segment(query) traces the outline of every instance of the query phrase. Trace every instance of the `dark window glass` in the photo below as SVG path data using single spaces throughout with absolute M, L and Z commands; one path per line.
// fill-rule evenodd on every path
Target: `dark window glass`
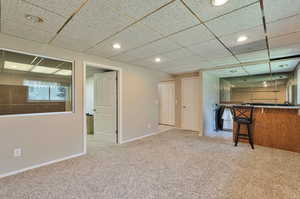
M 73 66 L 72 62 L 58 60 L 37 56 L 13 52 L 5 50 L 0 50 L 0 115 L 17 114 L 42 113 L 53 112 L 67 112 L 72 111 L 72 76 Z

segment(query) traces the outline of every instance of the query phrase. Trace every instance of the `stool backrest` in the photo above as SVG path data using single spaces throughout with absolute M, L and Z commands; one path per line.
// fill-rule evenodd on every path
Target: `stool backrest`
M 234 122 L 235 121 L 243 119 L 246 120 L 250 121 L 252 124 L 253 112 L 254 107 L 252 106 L 233 106 L 231 109 L 233 117 Z

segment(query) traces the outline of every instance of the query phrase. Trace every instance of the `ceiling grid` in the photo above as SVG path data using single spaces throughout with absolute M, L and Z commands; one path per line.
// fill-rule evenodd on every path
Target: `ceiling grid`
M 232 51 L 225 45 L 215 33 L 211 31 L 207 25 L 201 20 L 199 16 L 197 16 L 197 14 L 190 8 L 189 7 L 184 1 L 185 0 L 180 0 L 188 9 L 205 27 L 215 38 L 220 44 L 221 42 L 221 46 L 222 44 L 229 53 L 230 51 L 230 55 L 231 53 L 233 57 L 240 63 L 241 63 L 240 61 Z M 243 70 L 248 74 L 249 74 L 246 70 L 242 67 Z M 222 15 L 224 16 L 227 14 Z
M 131 0 L 103 0 L 99 1 L 83 0 L 62 1 L 58 0 L 47 1 L 33 0 L 0 0 L 0 29 L 1 33 L 10 35 L 52 45 L 107 58 L 113 60 L 172 73 L 221 68 L 240 67 L 247 74 L 265 71 L 265 65 L 259 63 L 269 63 L 270 72 L 280 70 L 273 65 L 269 62 L 286 56 L 294 60 L 300 53 L 300 0 L 230 0 L 223 6 L 212 6 L 211 0 L 155 0 L 151 1 Z M 32 23 L 24 18 L 28 14 L 43 18 L 43 23 Z M 238 43 L 237 38 L 244 35 L 249 36 L 247 41 Z M 121 49 L 117 50 L 112 47 L 115 42 L 121 44 Z M 162 62 L 157 63 L 154 61 L 158 56 Z M 253 69 L 249 66 L 253 64 Z
M 156 9 L 139 19 L 130 24 L 119 31 L 102 40 L 97 42 L 94 46 L 92 46 L 84 51 L 87 51 L 92 48 L 98 45 L 114 36 L 115 36 L 120 33 L 124 31 L 134 25 L 140 22 L 147 17 L 162 9 L 167 6 L 175 2 L 177 0 L 172 0 L 167 3 Z

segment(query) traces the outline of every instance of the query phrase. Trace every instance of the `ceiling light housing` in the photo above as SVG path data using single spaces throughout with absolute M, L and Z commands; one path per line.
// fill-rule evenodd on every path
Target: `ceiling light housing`
M 229 0 L 211 0 L 211 4 L 214 6 L 221 6 L 227 3 Z
M 4 63 L 4 69 L 14 70 L 21 71 L 29 71 L 33 66 L 34 65 L 19 63 L 14 62 L 6 61 Z
M 155 57 L 155 62 L 157 63 L 161 62 L 161 58 L 157 57 L 156 59 Z
M 267 81 L 264 81 L 263 84 L 264 87 L 268 87 Z
M 122 46 L 118 43 L 114 43 L 116 44 L 113 44 L 113 48 L 116 49 L 120 49 L 121 47 Z
M 25 15 L 25 19 L 27 19 L 27 20 L 32 22 L 33 23 L 43 23 L 44 21 L 41 17 L 28 14 Z
M 288 67 L 288 64 L 282 64 L 277 67 L 281 68 L 285 68 Z
M 54 74 L 56 75 L 69 76 L 73 75 L 72 74 L 72 71 L 71 70 L 67 70 L 63 69 L 58 71 Z
M 31 72 L 38 73 L 46 74 L 50 74 L 54 73 L 60 69 L 48 67 L 42 66 L 37 66 L 35 67 L 31 70 Z
M 247 36 L 246 36 L 240 36 L 239 38 L 238 36 L 237 42 L 243 42 L 249 39 L 248 38 Z

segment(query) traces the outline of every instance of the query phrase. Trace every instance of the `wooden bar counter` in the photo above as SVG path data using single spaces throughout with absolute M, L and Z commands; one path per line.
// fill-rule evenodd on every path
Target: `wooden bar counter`
M 262 107 L 258 106 L 254 108 L 253 119 L 253 124 L 251 125 L 251 129 L 253 134 L 254 144 L 269 147 L 291 151 L 300 153 L 300 114 L 299 112 L 300 108 L 294 107 Z M 233 137 L 236 135 L 237 125 L 234 121 L 233 130 Z M 245 133 L 246 129 L 244 125 L 241 125 L 241 133 Z M 242 141 L 242 139 L 239 140 Z

